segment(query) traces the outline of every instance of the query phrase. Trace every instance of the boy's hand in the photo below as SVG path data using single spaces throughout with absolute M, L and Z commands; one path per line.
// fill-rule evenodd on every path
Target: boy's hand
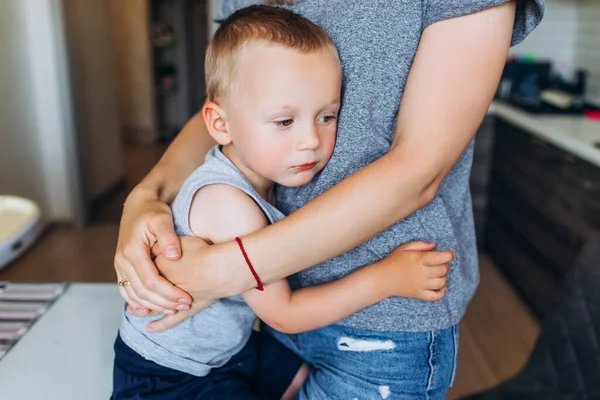
M 455 255 L 453 251 L 445 251 L 441 252 L 431 251 L 435 247 L 435 243 L 427 243 L 418 241 L 405 244 L 393 251 L 384 259 L 380 263 L 385 272 L 382 276 L 382 283 L 388 295 L 415 298 L 430 301 L 436 301 L 442 299 L 446 293 L 447 276 L 450 266 L 450 261 L 454 259 Z

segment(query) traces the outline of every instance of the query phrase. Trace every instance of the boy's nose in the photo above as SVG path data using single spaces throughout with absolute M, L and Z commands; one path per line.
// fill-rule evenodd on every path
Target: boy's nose
M 299 139 L 297 143 L 297 150 L 314 150 L 320 146 L 320 138 L 318 132 L 315 128 L 305 130 L 302 135 Z

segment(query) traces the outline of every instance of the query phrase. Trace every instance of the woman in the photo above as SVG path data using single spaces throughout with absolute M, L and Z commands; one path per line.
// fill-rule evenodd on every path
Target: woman
M 445 298 L 432 304 L 404 298 L 390 298 L 329 327 L 299 335 L 273 334 L 315 366 L 300 395 L 301 399 L 372 398 L 443 399 L 452 381 L 456 362 L 457 326 L 478 283 L 477 258 L 468 181 L 473 148 L 472 139 L 495 93 L 510 43 L 518 43 L 541 21 L 544 0 L 426 0 L 422 1 L 300 0 L 282 2 L 324 28 L 337 44 L 343 68 L 343 105 L 339 116 L 337 146 L 327 167 L 309 184 L 295 189 L 277 188 L 277 206 L 290 217 L 242 239 L 260 279 L 269 282 L 295 273 L 292 284 L 304 286 L 330 281 L 379 259 L 403 243 L 413 240 L 435 241 L 439 249 L 454 249 L 457 256 L 451 267 Z M 154 169 L 127 198 L 114 262 L 123 295 L 133 310 L 143 314 L 149 310 L 170 314 L 149 328 L 162 331 L 204 307 L 214 299 L 240 293 L 257 286 L 235 242 L 210 247 L 196 239 L 175 237 L 168 204 L 191 171 L 201 164 L 206 151 L 213 145 L 198 115 L 191 120 Z M 221 17 L 253 2 L 248 0 L 222 1 Z M 166 256 L 155 259 L 163 279 L 150 259 L 150 249 L 157 243 L 156 250 Z

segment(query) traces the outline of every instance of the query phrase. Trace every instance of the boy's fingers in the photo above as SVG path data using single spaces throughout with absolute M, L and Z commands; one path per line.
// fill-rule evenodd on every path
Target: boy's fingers
M 448 275 L 450 264 L 444 264 L 440 265 L 432 266 L 427 266 L 425 267 L 426 273 L 426 275 L 429 279 L 443 277 Z
M 434 301 L 438 301 L 442 299 L 446 294 L 447 290 L 447 287 L 445 287 L 440 290 L 434 291 L 436 290 L 426 290 L 423 295 L 424 300 L 433 302 Z
M 444 251 L 442 252 L 430 252 L 424 255 L 422 260 L 422 264 L 428 266 L 434 266 L 448 263 L 454 259 L 454 251 Z
M 446 287 L 448 279 L 446 275 L 445 277 L 430 279 L 427 284 L 429 286 L 428 289 L 438 291 Z
M 426 273 L 427 277 L 430 279 L 438 278 L 447 276 L 450 266 L 450 264 L 442 264 L 444 265 L 430 266 L 425 267 L 427 272 Z

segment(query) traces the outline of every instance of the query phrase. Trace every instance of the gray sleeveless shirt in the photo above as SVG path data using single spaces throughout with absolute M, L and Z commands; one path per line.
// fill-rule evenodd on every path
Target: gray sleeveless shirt
M 143 357 L 163 366 L 198 376 L 205 376 L 211 369 L 223 366 L 235 354 L 241 350 L 248 341 L 256 316 L 240 296 L 236 296 L 222 299 L 171 329 L 160 333 L 146 333 L 147 324 L 162 316 L 146 317 L 137 317 L 125 312 L 120 330 L 120 336 L 126 344 Z M 205 164 L 192 173 L 183 185 L 172 205 L 176 233 L 181 236 L 194 236 L 189 226 L 188 217 L 192 200 L 196 192 L 203 187 L 212 184 L 226 184 L 242 190 L 256 202 L 272 224 L 285 216 L 259 195 L 250 183 L 233 164 L 230 160 L 225 157 L 218 147 L 214 147 L 207 155 Z

